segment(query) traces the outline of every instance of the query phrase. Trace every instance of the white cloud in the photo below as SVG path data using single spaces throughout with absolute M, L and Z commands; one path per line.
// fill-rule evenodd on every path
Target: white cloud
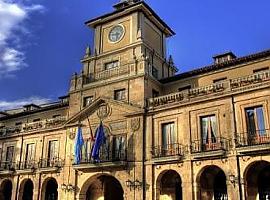
M 19 108 L 25 105 L 30 104 L 34 104 L 39 105 L 47 103 L 51 101 L 51 99 L 41 97 L 33 96 L 28 98 L 16 100 L 14 101 L 10 101 L 0 100 L 0 111 L 7 110 L 15 108 Z
M 28 33 L 27 27 L 24 27 L 24 21 L 28 18 L 30 13 L 35 12 L 42 12 L 45 10 L 43 6 L 38 4 L 30 5 L 26 5 L 22 3 L 16 3 L 15 1 L 5 0 L 0 0 L 0 78 L 4 76 L 10 75 L 10 74 L 15 72 L 26 66 L 25 59 L 25 55 L 21 48 L 24 45 L 18 37 L 17 31 L 23 34 Z M 16 42 L 11 43 L 15 40 Z

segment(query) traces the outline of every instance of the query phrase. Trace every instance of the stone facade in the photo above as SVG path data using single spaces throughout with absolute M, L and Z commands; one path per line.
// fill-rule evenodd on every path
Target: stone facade
M 115 11 L 85 23 L 95 30 L 95 42 L 93 50 L 88 47 L 82 61 L 82 71 L 71 78 L 69 94 L 60 98 L 59 102 L 43 105 L 27 105 L 23 108 L 0 112 L 0 199 L 15 200 L 103 200 L 145 200 L 207 200 L 218 199 L 241 200 L 270 199 L 270 185 L 267 181 L 270 177 L 270 134 L 269 130 L 270 94 L 270 50 L 238 58 L 230 52 L 215 56 L 214 64 L 191 71 L 178 74 L 172 58 L 166 56 L 166 38 L 175 34 L 147 4 L 141 1 L 122 1 L 115 6 Z M 91 152 L 94 142 L 95 133 L 102 121 L 107 140 L 100 150 L 100 161 L 92 160 Z M 81 162 L 74 164 L 74 148 L 78 127 L 82 128 L 84 143 Z M 110 34 L 121 35 L 116 42 L 110 41 Z M 111 33 L 115 26 L 122 26 L 122 32 Z

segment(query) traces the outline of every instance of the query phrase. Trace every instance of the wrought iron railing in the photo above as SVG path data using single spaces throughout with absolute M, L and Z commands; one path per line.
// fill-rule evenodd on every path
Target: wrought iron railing
M 180 156 L 184 155 L 184 149 L 183 145 L 182 145 L 178 143 L 175 143 L 171 144 L 161 145 L 155 146 L 153 147 L 151 153 L 153 158 L 159 158 L 173 156 Z
M 101 149 L 99 154 L 99 158 L 98 160 L 94 160 L 91 153 L 86 153 L 84 154 L 82 159 L 80 163 L 80 164 L 84 164 L 89 163 L 89 164 L 109 162 L 126 161 L 127 159 L 126 151 L 125 149 L 119 150 L 107 150 Z
M 26 160 L 24 161 L 18 162 L 17 167 L 15 167 L 19 170 L 30 170 L 35 171 L 33 170 L 37 169 L 37 164 L 35 160 Z
M 16 167 L 16 163 L 15 162 L 7 161 L 1 161 L 0 164 L 0 171 L 15 171 Z
M 63 160 L 59 158 L 42 158 L 44 159 L 40 159 L 38 163 L 38 167 L 41 168 L 52 168 L 54 167 L 59 168 L 63 167 Z
M 266 130 L 259 130 L 243 133 L 237 134 L 236 147 L 250 146 L 266 144 L 270 144 L 270 130 L 268 129 L 264 129 Z
M 228 139 L 221 137 L 217 137 L 215 138 L 208 139 L 194 140 L 192 143 L 191 148 L 191 152 L 194 153 L 203 152 L 219 150 L 228 150 L 229 146 L 230 146 L 230 142 Z

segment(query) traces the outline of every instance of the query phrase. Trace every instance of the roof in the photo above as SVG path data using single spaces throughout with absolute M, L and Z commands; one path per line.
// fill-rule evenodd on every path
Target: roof
M 233 52 L 229 51 L 224 53 L 214 55 L 213 58 L 218 58 L 223 57 L 229 55 L 233 57 L 234 58 L 236 58 L 235 54 Z
M 225 62 L 211 65 L 203 67 L 190 71 L 178 74 L 174 76 L 166 78 L 159 80 L 162 83 L 168 83 L 182 79 L 194 76 L 199 75 L 210 72 L 228 68 L 232 67 L 236 65 L 241 64 L 248 62 L 253 61 L 270 56 L 270 49 L 263 51 L 253 54 L 248 55 L 243 57 L 236 58 Z
M 131 9 L 137 7 L 136 11 L 139 10 L 144 11 L 143 8 L 145 8 L 151 13 L 149 16 L 149 18 L 153 16 L 158 20 L 158 22 L 162 24 L 168 31 L 170 36 L 175 35 L 175 32 L 160 18 L 150 6 L 143 1 L 138 1 L 140 2 L 134 3 L 132 4 L 116 10 L 112 12 L 106 14 L 90 20 L 86 21 L 85 24 L 89 26 L 94 26 L 100 23 L 101 23 L 102 19 L 110 17 L 114 15 L 119 14 L 122 12 L 127 11 L 128 9 L 130 10 L 129 12 L 131 13 L 135 11 Z M 147 13 L 145 12 L 144 12 L 145 14 Z
M 69 104 L 70 103 L 66 103 L 59 102 L 52 104 L 48 104 L 47 106 L 43 105 L 38 108 L 34 110 L 26 110 L 12 114 L 7 115 L 2 117 L 0 117 L 0 121 L 1 121 L 5 120 L 19 117 L 28 115 L 41 112 L 47 111 L 59 108 L 67 107 Z

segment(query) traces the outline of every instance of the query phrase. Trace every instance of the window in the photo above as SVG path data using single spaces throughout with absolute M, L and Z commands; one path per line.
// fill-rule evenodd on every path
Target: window
M 29 144 L 27 144 L 26 149 L 25 162 L 28 163 L 29 163 L 34 160 L 35 148 L 35 144 L 33 143 Z
M 158 69 L 153 66 L 152 67 L 152 74 L 154 78 L 158 79 Z
M 169 122 L 171 123 L 166 123 L 162 124 L 162 148 L 165 149 L 169 148 L 169 146 L 176 143 L 176 139 L 175 126 L 174 122 Z
M 213 80 L 213 83 L 217 83 L 222 82 L 228 79 L 226 78 L 228 77 L 224 77 L 222 78 L 221 78 Z
M 125 141 L 126 143 L 125 137 L 121 136 L 114 136 L 112 139 L 112 159 L 115 160 L 123 158 L 125 148 Z
M 181 92 L 191 89 L 191 85 L 189 85 L 182 87 L 178 88 L 178 91 Z
M 254 68 L 253 73 L 257 73 L 269 70 L 269 67 L 262 67 L 264 68 L 255 69 Z
M 114 68 L 119 67 L 119 62 L 117 59 L 116 61 L 112 61 L 112 62 L 105 63 L 105 70 L 113 69 Z
M 33 122 L 37 122 L 41 120 L 40 118 L 36 118 L 38 119 L 34 119 Z
M 264 115 L 264 111 L 262 106 L 257 106 L 259 107 L 246 108 L 245 111 L 247 127 L 247 131 L 249 135 L 258 135 L 260 136 L 265 134 L 265 124 Z
M 125 89 L 121 89 L 119 90 L 115 90 L 114 93 L 114 99 L 117 100 L 125 100 L 126 98 L 126 90 Z
M 59 114 L 55 115 L 53 115 L 52 118 L 58 118 L 62 116 Z
M 152 97 L 154 98 L 159 96 L 159 92 L 153 89 L 152 92 Z
M 14 146 L 8 146 L 6 152 L 6 159 L 4 159 L 8 162 L 9 162 L 13 161 L 14 151 Z
M 50 162 L 50 161 L 55 159 L 58 158 L 59 141 L 57 140 L 51 140 L 53 141 L 49 141 L 48 150 L 48 155 L 47 159 L 48 157 L 48 162 Z
M 84 97 L 83 102 L 83 107 L 89 106 L 93 101 L 93 96 L 87 96 L 89 97 Z
M 218 142 L 217 141 L 217 127 L 216 116 L 214 115 L 209 116 L 201 117 L 200 122 L 201 120 L 201 130 L 202 144 L 204 145 L 214 143 Z

